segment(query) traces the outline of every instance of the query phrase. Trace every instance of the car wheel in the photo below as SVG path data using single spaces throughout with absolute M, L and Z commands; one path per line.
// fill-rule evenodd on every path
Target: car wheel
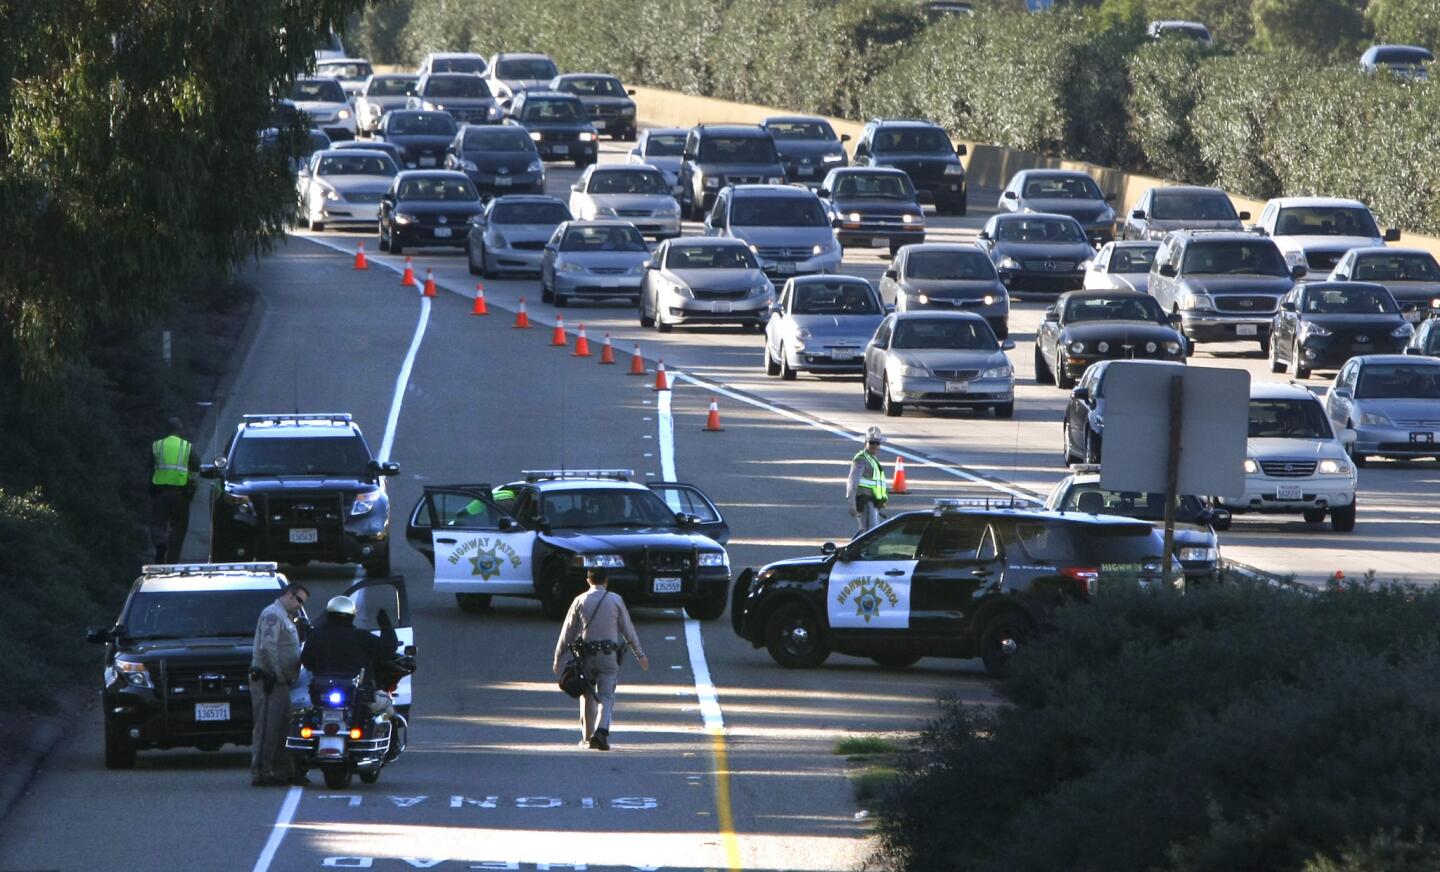
M 129 739 L 123 727 L 112 723 L 107 717 L 104 726 L 104 760 L 106 768 L 116 770 L 133 768 L 136 760 L 136 749 Z
M 727 604 L 727 598 L 724 594 L 710 599 L 698 599 L 684 606 L 684 610 L 687 616 L 697 621 L 712 621 L 718 619 L 724 614 Z
M 673 332 L 673 324 L 666 322 L 657 309 L 655 320 L 655 325 L 658 332 L 667 334 Z
M 1271 373 L 1281 373 L 1285 372 L 1287 367 L 1286 363 L 1281 361 L 1279 356 L 1278 345 L 1272 343 L 1268 353 L 1270 364 Z
M 1062 448 L 1065 465 L 1069 466 L 1076 459 L 1072 448 L 1070 429 L 1067 420 L 1062 426 Z
M 1037 384 L 1055 384 L 1055 379 L 1045 359 L 1038 342 L 1034 350 L 1034 364 L 1035 380 Z
M 864 398 L 864 405 L 867 410 L 875 411 L 882 409 L 882 403 L 881 398 L 869 389 L 867 376 L 862 373 L 862 390 Z
M 1298 341 L 1292 346 L 1291 355 L 1291 366 L 1293 374 L 1296 379 L 1305 379 L 1309 377 L 1311 370 L 1302 363 L 1302 358 Z
M 1057 353 L 1057 362 L 1054 370 L 1055 384 L 1062 389 L 1068 390 L 1074 387 L 1076 379 L 1070 374 L 1067 362 Z
M 1270 352 L 1271 342 L 1268 335 L 1259 339 L 1260 350 L 1263 355 L 1268 355 Z
M 1003 678 L 1008 672 L 1011 661 L 1017 650 L 1029 640 L 1034 630 L 1027 616 L 1015 611 L 1004 611 L 990 618 L 982 631 L 980 641 L 980 655 L 987 671 L 992 677 Z
M 1357 508 L 1354 502 L 1349 506 L 1332 508 L 1330 513 L 1332 530 L 1336 532 L 1353 532 L 1355 525 Z
M 880 666 L 889 669 L 902 669 L 913 665 L 921 659 L 921 655 L 904 652 L 889 652 L 879 655 L 874 655 L 870 658 Z
M 1318 524 L 1325 519 L 1325 509 L 1307 509 L 1300 514 L 1305 518 L 1305 523 L 1310 524 Z
M 1009 419 L 1013 417 L 1014 413 L 1014 401 L 1008 403 L 998 404 L 993 407 L 994 411 L 995 417 L 999 419 Z
M 568 611 L 574 592 L 566 591 L 565 570 L 563 563 L 552 559 L 543 568 L 540 576 L 538 593 L 540 597 L 543 612 L 546 618 L 553 621 L 559 621 L 564 619 Z
M 483 271 L 481 266 L 477 265 L 472 248 L 468 244 L 466 248 L 467 264 L 467 269 L 470 275 L 475 276 L 483 276 Z
M 362 772 L 358 773 L 360 781 L 365 784 L 373 784 L 377 782 L 380 776 L 380 770 L 376 769 L 371 771 Z
M 542 303 L 553 303 L 554 299 L 554 294 L 552 288 L 544 281 L 542 273 L 541 288 L 541 299 Z
M 1365 468 L 1367 464 L 1367 459 L 1366 455 L 1355 453 L 1352 445 L 1347 451 L 1352 462 L 1357 468 Z M 1347 422 L 1347 428 L 1354 428 Z
M 643 295 L 640 299 L 637 307 L 638 311 L 638 319 L 639 323 L 642 328 L 650 328 L 655 326 L 654 317 L 648 316 L 647 317 Z
M 788 355 L 783 345 L 779 348 L 779 375 L 782 380 L 792 381 L 797 378 L 797 371 L 790 366 L 788 360 Z
M 883 410 L 886 416 L 893 417 L 898 417 L 903 415 L 903 402 L 893 400 L 887 378 L 882 386 L 881 397 Z
M 1087 426 L 1086 431 L 1086 437 L 1084 462 L 1090 464 L 1099 464 L 1102 460 L 1102 452 L 1101 437 Z
M 457 605 L 462 612 L 469 613 L 480 613 L 490 610 L 492 603 L 492 595 L 457 593 L 455 596 Z
M 326 787 L 333 790 L 348 789 L 352 782 L 354 773 L 353 766 L 348 762 L 337 764 L 330 764 L 320 767 L 323 775 Z
M 563 308 L 567 306 L 569 302 L 569 298 L 568 296 L 552 292 L 554 306 L 557 308 Z
M 770 353 L 768 343 L 766 343 L 763 354 L 764 354 L 765 371 L 768 376 L 776 376 L 780 374 L 780 367 L 778 363 Z
M 399 255 L 403 253 L 404 249 L 400 242 L 395 239 L 392 233 L 388 249 L 389 253 L 396 255 Z
M 783 667 L 793 669 L 818 667 L 829 657 L 830 646 L 824 635 L 824 630 L 814 610 L 800 603 L 791 602 L 782 605 L 773 612 L 766 623 L 765 638 L 767 650 L 775 661 Z

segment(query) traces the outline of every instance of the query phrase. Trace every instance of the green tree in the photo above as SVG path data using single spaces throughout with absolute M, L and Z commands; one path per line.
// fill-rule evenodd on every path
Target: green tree
M 1150 17 L 1154 19 L 1178 19 L 1198 21 L 1207 25 L 1216 40 L 1227 45 L 1244 46 L 1254 37 L 1254 29 L 1250 0 L 1149 0 L 1147 6 Z
M 1440 0 L 1371 0 L 1365 11 L 1366 22 L 1378 42 L 1414 44 L 1434 49 L 1440 46 Z
M 1254 43 L 1257 48 L 1278 52 L 1298 52 L 1329 59 L 1351 58 L 1357 60 L 1364 29 L 1364 0 L 1255 0 L 1251 8 L 1255 33 Z

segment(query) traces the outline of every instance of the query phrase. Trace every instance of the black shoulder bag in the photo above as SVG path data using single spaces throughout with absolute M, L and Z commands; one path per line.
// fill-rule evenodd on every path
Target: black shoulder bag
M 581 637 L 569 645 L 570 658 L 562 667 L 558 682 L 559 688 L 572 698 L 579 698 L 593 688 L 595 682 L 585 671 L 583 665 L 582 646 L 588 630 L 588 622 L 594 618 L 609 592 L 607 591 L 593 610 L 588 620 L 582 615 L 582 632 Z

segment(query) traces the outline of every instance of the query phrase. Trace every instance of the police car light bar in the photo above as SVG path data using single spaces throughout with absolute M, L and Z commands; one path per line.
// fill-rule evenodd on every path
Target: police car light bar
M 982 508 L 986 509 L 1001 508 L 1031 508 L 1043 505 L 1042 501 L 1032 498 L 1013 495 L 968 497 L 958 498 L 935 498 L 934 503 L 935 512 L 938 514 L 950 509 L 969 508 Z
M 1074 463 L 1069 467 L 1073 475 L 1092 475 L 1101 473 L 1101 465 L 1097 463 Z
M 171 564 L 147 564 L 142 567 L 142 575 L 150 576 L 163 575 L 184 575 L 232 572 L 271 573 L 278 572 L 278 564 L 274 562 L 243 562 L 239 563 L 193 563 Z
M 242 414 L 242 421 L 248 423 L 279 423 L 313 421 L 324 421 L 348 423 L 352 421 L 352 415 L 348 413 L 278 413 L 274 414 Z
M 537 470 L 522 470 L 522 474 L 527 482 L 535 482 L 547 480 L 580 479 L 600 479 L 620 481 L 629 481 L 634 477 L 635 473 L 633 469 L 539 469 Z

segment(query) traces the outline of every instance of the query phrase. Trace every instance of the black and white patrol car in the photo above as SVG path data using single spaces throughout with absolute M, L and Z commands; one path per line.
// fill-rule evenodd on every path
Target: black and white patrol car
M 407 541 L 433 563 L 435 590 L 455 594 L 459 606 L 468 612 L 488 609 L 494 595 L 538 598 L 548 618 L 562 619 L 574 597 L 583 590 L 587 569 L 600 566 L 609 570 L 609 587 L 632 605 L 683 606 L 689 617 L 710 621 L 724 614 L 731 571 L 724 546 L 730 530 L 714 504 L 696 486 L 679 483 L 639 483 L 630 470 L 525 470 L 523 480 L 498 487 L 487 484 L 427 486 L 407 525 Z
M 870 658 L 884 667 L 906 667 L 924 657 L 981 658 L 991 675 L 1004 675 L 1012 653 L 1046 622 L 1053 609 L 1068 601 L 1085 601 L 1097 594 L 1103 577 L 1134 577 L 1143 585 L 1160 583 L 1163 571 L 1164 538 L 1146 522 L 1109 516 L 1065 514 L 983 500 L 937 500 L 935 510 L 900 514 L 838 548 L 827 542 L 821 555 L 779 561 L 738 577 L 732 597 L 732 623 L 737 633 L 756 647 L 765 646 L 778 664 L 791 668 L 819 667 L 832 652 Z M 1176 586 L 1183 587 L 1183 576 L 1175 565 Z

